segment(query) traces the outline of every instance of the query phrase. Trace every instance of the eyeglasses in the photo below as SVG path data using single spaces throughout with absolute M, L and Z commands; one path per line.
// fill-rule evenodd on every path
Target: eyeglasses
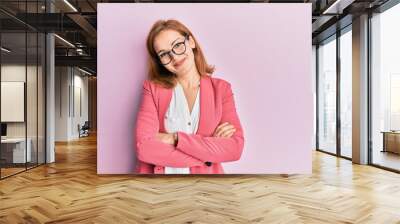
M 173 56 L 172 55 L 173 52 L 176 55 L 180 55 L 184 54 L 186 50 L 186 46 L 185 41 L 189 39 L 189 35 L 186 35 L 184 40 L 179 42 L 175 43 L 170 51 L 167 51 L 163 52 L 159 55 L 158 56 L 161 63 L 161 64 L 165 65 L 169 64 L 172 60 Z

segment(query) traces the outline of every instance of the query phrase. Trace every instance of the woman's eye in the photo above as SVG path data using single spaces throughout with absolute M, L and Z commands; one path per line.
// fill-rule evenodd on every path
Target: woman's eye
M 158 56 L 161 58 L 162 58 L 166 56 L 168 54 L 165 53 L 163 53 Z
M 179 42 L 181 43 L 177 43 L 174 47 L 174 48 L 178 48 L 178 47 L 182 46 L 183 42 Z

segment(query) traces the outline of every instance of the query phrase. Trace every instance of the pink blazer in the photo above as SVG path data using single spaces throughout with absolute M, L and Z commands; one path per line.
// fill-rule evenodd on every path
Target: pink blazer
M 178 132 L 178 142 L 176 147 L 168 144 L 163 143 L 155 138 L 158 132 L 166 132 L 164 125 L 164 117 L 169 105 L 172 95 L 173 89 L 168 89 L 145 79 L 143 85 L 143 95 L 136 122 L 136 151 L 137 159 L 136 172 L 142 174 L 164 174 L 164 166 L 177 167 L 190 167 L 191 174 L 221 174 L 225 173 L 220 163 L 239 160 L 241 156 L 244 144 L 243 130 L 237 114 L 231 85 L 227 81 L 209 76 L 202 76 L 200 83 L 200 117 L 198 129 L 196 134 L 187 134 L 183 132 Z M 236 127 L 236 132 L 230 138 L 212 137 L 217 126 L 224 122 L 228 122 Z M 204 162 L 211 162 L 211 166 L 207 166 Z

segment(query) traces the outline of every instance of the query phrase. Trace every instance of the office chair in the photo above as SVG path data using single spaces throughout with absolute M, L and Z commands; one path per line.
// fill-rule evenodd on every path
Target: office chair
M 90 128 L 89 121 L 85 121 L 84 125 L 81 128 L 79 124 L 78 123 L 79 134 L 79 138 L 82 137 L 86 137 L 90 134 L 88 132 Z

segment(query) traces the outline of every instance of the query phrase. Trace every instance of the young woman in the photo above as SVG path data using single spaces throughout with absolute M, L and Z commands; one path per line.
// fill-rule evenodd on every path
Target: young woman
M 228 82 L 218 78 L 210 77 L 215 68 L 208 65 L 198 43 L 190 30 L 177 20 L 159 20 L 153 25 L 147 38 L 147 48 L 149 55 L 149 79 L 143 82 L 143 94 L 136 125 L 137 173 L 176 174 L 220 174 L 224 173 L 221 163 L 239 160 L 241 156 L 244 144 L 243 130 L 237 114 L 231 86 Z

